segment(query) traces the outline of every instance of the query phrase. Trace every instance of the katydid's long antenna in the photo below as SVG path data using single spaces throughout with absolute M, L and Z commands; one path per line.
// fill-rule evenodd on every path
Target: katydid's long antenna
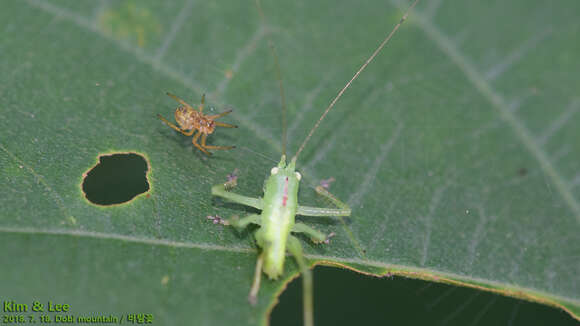
M 372 54 L 358 70 L 354 75 L 347 83 L 339 92 L 326 109 L 309 133 L 297 152 L 293 159 L 293 160 L 297 160 L 299 155 L 315 131 L 319 126 L 322 121 L 328 113 L 345 91 L 349 88 L 351 84 L 360 74 L 366 67 L 376 56 L 390 40 L 395 33 L 407 18 L 410 11 L 420 0 L 415 0 L 411 6 L 407 10 L 399 22 L 381 43 L 378 47 Z
M 282 82 L 282 77 L 277 54 L 273 43 L 268 36 L 268 42 L 271 53 L 274 59 L 276 74 L 278 80 L 280 92 L 281 101 L 282 117 L 282 151 L 283 155 L 286 155 L 287 139 L 287 127 L 286 108 L 285 95 Z M 261 5 L 260 0 L 256 0 L 256 5 L 263 24 L 265 27 L 266 25 L 265 17 Z M 268 33 L 266 30 L 266 34 Z

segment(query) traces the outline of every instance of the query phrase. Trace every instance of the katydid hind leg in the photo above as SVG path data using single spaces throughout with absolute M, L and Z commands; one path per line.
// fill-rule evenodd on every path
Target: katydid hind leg
M 350 207 L 345 203 L 340 200 L 326 189 L 322 186 L 318 185 L 315 189 L 317 193 L 330 201 L 337 207 L 343 210 L 348 213 L 349 216 L 351 211 Z
M 259 291 L 262 273 L 262 269 L 264 257 L 264 253 L 261 253 L 258 257 L 255 268 L 254 277 L 254 278 L 250 292 L 248 296 L 248 299 L 251 305 L 256 305 L 257 303 L 257 295 Z
M 293 255 L 296 260 L 302 274 L 303 280 L 303 318 L 305 326 L 314 326 L 313 309 L 313 287 L 312 274 L 304 258 L 303 253 L 302 247 L 299 241 L 296 237 L 289 235 L 287 242 L 287 248 L 289 252 Z
M 325 234 L 305 224 L 301 223 L 295 223 L 295 224 L 291 230 L 291 232 L 296 233 L 303 233 L 310 237 L 311 240 L 315 243 L 328 243 L 329 238 L 333 236 L 335 234 L 331 232 L 328 236 Z
M 349 206 L 345 203 L 341 201 L 335 196 L 328 192 L 325 188 L 321 186 L 316 186 L 316 192 L 327 199 L 332 203 L 339 208 L 322 208 L 306 206 L 298 206 L 296 214 L 303 216 L 351 216 L 351 210 Z
M 250 303 L 254 306 L 257 302 L 257 295 L 260 287 L 260 283 L 262 274 L 264 261 L 264 256 L 265 254 L 263 250 L 259 256 L 256 265 L 253 283 L 248 297 Z M 254 233 L 254 237 L 256 241 L 256 243 L 260 248 L 264 248 L 266 243 L 263 235 L 264 231 L 261 227 Z

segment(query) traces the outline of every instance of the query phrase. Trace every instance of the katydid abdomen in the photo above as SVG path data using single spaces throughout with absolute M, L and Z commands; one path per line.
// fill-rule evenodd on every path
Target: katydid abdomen
M 271 170 L 271 174 L 266 183 L 263 202 L 266 203 L 261 214 L 261 228 L 256 234 L 256 239 L 259 246 L 263 249 L 264 259 L 263 271 L 272 279 L 276 279 L 282 274 L 286 252 L 286 241 L 295 222 L 295 216 L 298 204 L 297 201 L 297 195 L 299 187 L 300 174 L 295 171 L 295 163 L 293 160 L 286 168 L 284 155 L 279 165 Z

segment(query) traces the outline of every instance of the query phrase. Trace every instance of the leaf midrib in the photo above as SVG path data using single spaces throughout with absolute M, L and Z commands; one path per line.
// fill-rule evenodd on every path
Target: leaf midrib
M 397 275 L 470 287 L 502 294 L 523 298 L 554 305 L 565 310 L 569 310 L 556 302 L 565 302 L 580 307 L 580 301 L 573 298 L 559 296 L 552 293 L 546 293 L 535 289 L 522 287 L 500 282 L 430 269 L 403 265 L 389 264 L 382 261 L 336 256 L 305 254 L 306 258 L 316 261 L 314 265 L 329 265 L 340 266 L 352 269 L 368 274 L 368 272 L 361 271 L 352 266 L 346 266 L 341 264 L 354 264 L 384 269 L 379 273 L 371 273 L 376 276 Z M 0 229 L 0 233 L 53 235 L 90 238 L 102 240 L 115 240 L 155 246 L 162 246 L 203 250 L 250 254 L 256 255 L 256 248 L 246 247 L 230 247 L 204 243 L 184 242 L 148 238 L 117 234 L 65 229 L 44 230 L 32 228 L 1 227 Z M 484 284 L 490 287 L 477 286 L 477 284 Z

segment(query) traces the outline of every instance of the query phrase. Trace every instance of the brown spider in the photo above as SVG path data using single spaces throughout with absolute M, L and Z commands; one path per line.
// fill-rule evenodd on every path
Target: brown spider
M 226 115 L 232 112 L 232 109 L 216 115 L 204 115 L 203 111 L 205 99 L 205 94 L 202 95 L 201 102 L 197 110 L 178 97 L 168 92 L 167 95 L 183 105 L 176 108 L 175 113 L 175 119 L 179 126 L 174 125 L 159 114 L 157 116 L 166 124 L 175 130 L 187 136 L 192 136 L 196 130 L 200 131 L 193 137 L 192 142 L 199 150 L 208 155 L 212 154 L 205 149 L 228 150 L 236 147 L 234 146 L 218 146 L 206 145 L 206 141 L 207 135 L 213 133 L 216 126 L 219 126 L 229 128 L 236 128 L 238 126 L 214 121 L 216 119 Z M 197 141 L 201 135 L 201 146 Z

